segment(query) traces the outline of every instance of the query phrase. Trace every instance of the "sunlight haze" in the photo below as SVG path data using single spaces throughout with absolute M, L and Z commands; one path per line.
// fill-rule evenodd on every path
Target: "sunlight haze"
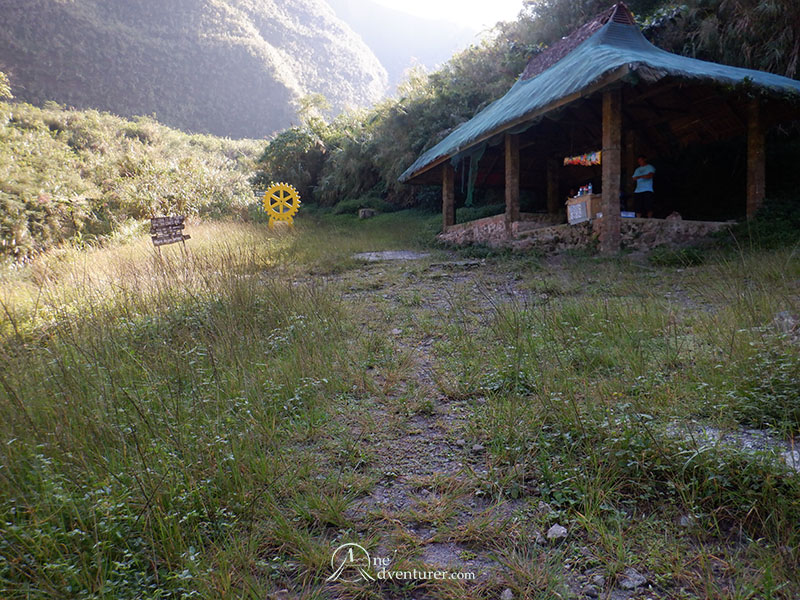
M 491 2 L 476 1 L 466 2 L 455 0 L 440 0 L 433 2 L 429 0 L 374 0 L 379 4 L 417 16 L 449 21 L 474 28 L 477 30 L 492 26 L 498 21 L 515 19 L 523 5 L 522 0 L 495 0 Z

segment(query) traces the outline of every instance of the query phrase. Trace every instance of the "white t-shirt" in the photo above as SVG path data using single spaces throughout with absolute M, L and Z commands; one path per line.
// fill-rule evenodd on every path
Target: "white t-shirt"
M 636 179 L 636 184 L 635 193 L 646 192 L 653 192 L 653 177 L 648 178 L 642 178 Z M 638 177 L 649 174 L 654 174 L 656 170 L 654 166 L 650 164 L 638 167 L 633 173 L 633 177 Z

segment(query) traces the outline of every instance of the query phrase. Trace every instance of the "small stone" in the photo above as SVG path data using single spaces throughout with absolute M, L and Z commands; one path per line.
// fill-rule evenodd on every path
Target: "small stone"
M 583 590 L 584 595 L 587 597 L 592 598 L 596 598 L 600 595 L 598 589 L 591 585 L 587 585 Z
M 543 515 L 547 515 L 553 512 L 552 507 L 547 503 L 543 501 L 539 501 L 537 508 L 538 512 Z
M 605 588 L 605 578 L 603 575 L 597 574 L 591 577 L 591 583 L 601 589 Z
M 544 536 L 539 532 L 537 532 L 535 540 L 535 543 L 539 545 L 544 545 L 546 544 L 546 540 Z
M 398 328 L 394 328 L 396 329 L 392 329 L 391 333 L 394 335 L 400 335 L 402 332 L 402 330 Z
M 513 592 L 510 588 L 506 588 L 501 594 L 500 596 L 500 600 L 513 600 L 514 596 Z
M 562 539 L 566 537 L 568 532 L 566 528 L 558 524 L 552 525 L 546 534 L 547 539 L 551 541 L 557 541 Z
M 800 472 L 800 450 L 790 450 L 785 452 L 781 453 L 781 457 L 788 466 L 796 471 Z
M 798 328 L 799 319 L 793 315 L 788 311 L 781 311 L 775 315 L 773 322 L 775 326 L 781 333 L 785 333 L 787 334 Z
M 619 586 L 623 589 L 632 590 L 642 586 L 647 582 L 647 579 L 635 569 L 630 567 L 626 568 L 619 582 Z
M 479 453 L 485 450 L 484 446 L 481 444 L 474 444 L 472 448 L 472 451 L 476 453 Z
M 462 447 L 466 445 L 466 440 L 462 439 L 459 439 L 454 443 L 458 446 L 462 446 Z
M 684 515 L 679 518 L 679 526 L 687 528 L 693 525 L 694 521 L 694 517 L 690 515 Z

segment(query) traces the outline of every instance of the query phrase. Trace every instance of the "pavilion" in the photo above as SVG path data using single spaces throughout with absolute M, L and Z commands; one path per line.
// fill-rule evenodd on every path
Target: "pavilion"
M 626 171 L 644 147 L 657 153 L 671 149 L 746 136 L 746 214 L 749 219 L 763 203 L 765 191 L 765 131 L 779 122 L 795 119 L 800 115 L 800 81 L 765 72 L 723 65 L 677 55 L 658 49 L 643 36 L 626 5 L 621 1 L 532 59 L 510 90 L 422 154 L 398 179 L 411 184 L 442 184 L 443 231 L 455 224 L 455 186 L 457 169 L 471 183 L 504 185 L 506 235 L 520 219 L 520 187 L 541 186 L 545 191 L 548 214 L 558 215 L 564 205 L 557 186 L 561 159 L 569 154 L 601 149 L 601 201 L 600 250 L 608 254 L 620 250 L 620 196 Z

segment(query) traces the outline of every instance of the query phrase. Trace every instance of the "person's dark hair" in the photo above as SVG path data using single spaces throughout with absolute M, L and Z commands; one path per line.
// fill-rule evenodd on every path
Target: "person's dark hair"
M 642 159 L 647 160 L 647 156 L 643 154 L 639 154 L 637 157 Z

